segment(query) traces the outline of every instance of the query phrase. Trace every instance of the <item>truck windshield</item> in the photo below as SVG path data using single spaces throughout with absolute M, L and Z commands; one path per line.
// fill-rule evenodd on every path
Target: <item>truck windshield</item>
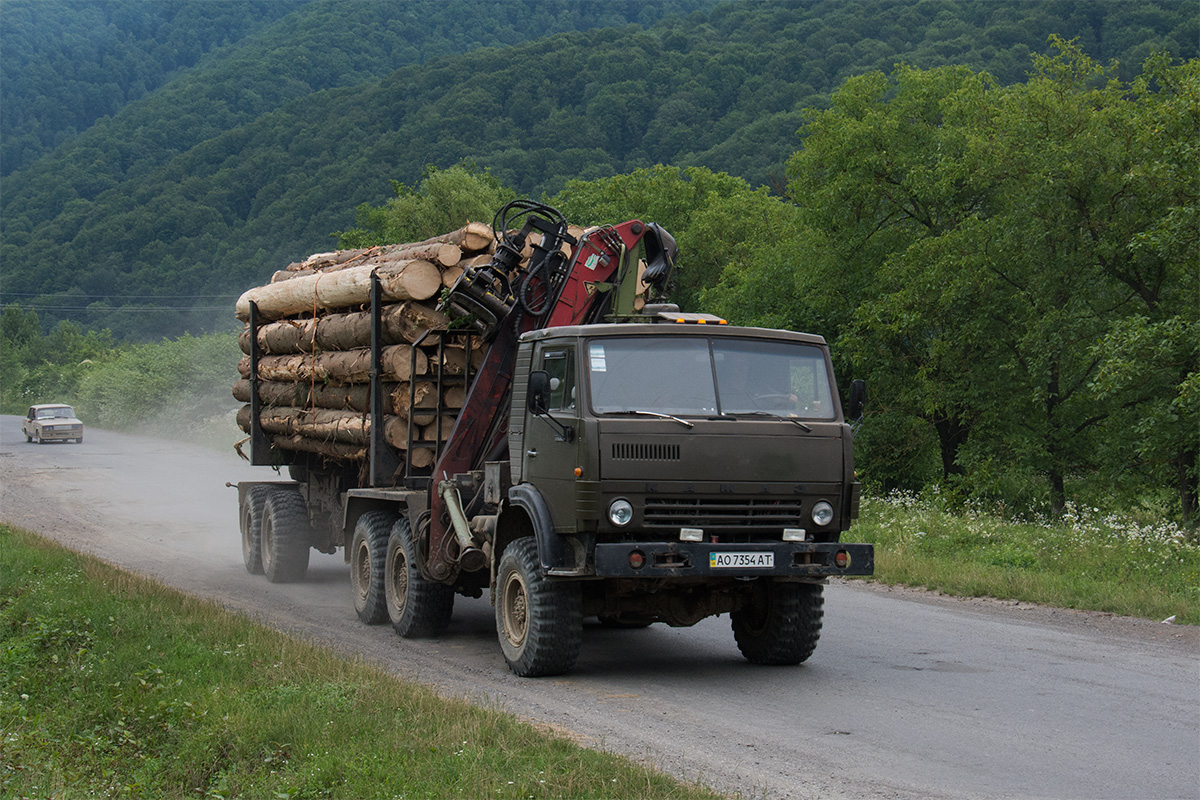
M 645 411 L 687 416 L 756 415 L 826 420 L 836 417 L 824 353 L 819 347 L 803 343 L 773 340 L 694 337 L 632 336 L 588 341 L 587 362 L 591 407 L 596 413 L 609 414 Z

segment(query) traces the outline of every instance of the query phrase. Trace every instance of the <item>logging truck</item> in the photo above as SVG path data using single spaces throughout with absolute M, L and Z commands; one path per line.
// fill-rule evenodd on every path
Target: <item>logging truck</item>
M 796 665 L 812 655 L 822 628 L 824 583 L 830 577 L 872 574 L 872 545 L 841 542 L 860 506 L 850 424 L 862 415 L 862 382 L 854 381 L 845 407 L 838 393 L 826 343 L 819 335 L 735 326 L 661 302 L 677 253 L 673 238 L 661 227 L 636 220 L 584 230 L 571 227 L 554 208 L 517 200 L 497 212 L 487 245 L 467 246 L 467 229 L 422 243 L 313 258 L 239 299 L 245 356 L 234 394 L 247 403 L 239 416 L 253 463 L 287 470 L 289 480 L 238 483 L 245 568 L 277 582 L 302 580 L 312 550 L 345 553 L 356 614 L 366 624 L 390 623 L 401 637 L 437 637 L 448 629 L 456 595 L 491 599 L 502 657 L 519 676 L 554 675 L 570 670 L 580 652 L 585 620 L 612 627 L 685 626 L 727 612 L 737 646 L 748 661 Z

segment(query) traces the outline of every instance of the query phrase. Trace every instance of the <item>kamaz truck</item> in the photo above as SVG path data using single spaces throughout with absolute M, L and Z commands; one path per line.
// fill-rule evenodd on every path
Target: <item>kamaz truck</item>
M 855 381 L 845 405 L 838 392 L 826 343 L 819 335 L 729 325 L 713 315 L 685 313 L 661 300 L 677 255 L 674 240 L 663 228 L 634 220 L 573 235 L 557 210 L 519 200 L 497 214 L 498 244 L 488 265 L 468 268 L 440 302 L 452 324 L 423 335 L 421 346 L 478 348 L 487 355 L 461 375 L 411 376 L 411 381 L 462 381 L 466 401 L 449 411 L 448 434 L 433 437 L 437 455 L 431 466 L 415 467 L 405 455 L 430 435 L 410 425 L 406 451 L 383 439 L 381 372 L 371 370 L 371 406 L 364 414 L 371 441 L 363 463 L 280 449 L 256 424 L 263 407 L 256 388 L 252 397 L 251 461 L 289 469 L 291 481 L 239 484 L 244 554 L 274 581 L 302 578 L 310 549 L 346 552 L 356 613 L 365 624 L 389 622 L 402 637 L 435 637 L 447 630 L 455 596 L 486 597 L 493 603 L 500 650 L 513 673 L 529 677 L 565 673 L 576 663 L 588 618 L 613 627 L 690 626 L 709 616 L 728 614 L 737 646 L 746 658 L 758 664 L 796 665 L 812 655 L 822 628 L 824 584 L 829 577 L 873 574 L 873 546 L 841 541 L 859 509 L 850 424 L 862 415 L 862 383 Z M 374 314 L 373 364 L 381 363 L 380 300 L 377 291 L 367 309 Z M 250 342 L 258 323 L 251 308 Z

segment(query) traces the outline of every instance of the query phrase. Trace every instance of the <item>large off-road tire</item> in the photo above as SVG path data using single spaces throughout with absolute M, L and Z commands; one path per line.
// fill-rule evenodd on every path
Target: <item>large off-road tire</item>
M 349 554 L 354 605 L 359 619 L 366 624 L 376 624 L 386 621 L 388 617 L 384 587 L 384 566 L 390 532 L 396 520 L 396 515 L 386 511 L 371 511 L 361 515 L 356 523 Z
M 817 584 L 765 581 L 756 586 L 752 601 L 744 608 L 731 614 L 732 627 L 739 650 L 750 662 L 767 665 L 795 665 L 803 662 L 815 651 L 820 635 L 823 617 L 823 587 Z
M 448 626 L 453 611 L 454 593 L 452 587 L 424 579 L 416 566 L 414 542 L 410 522 L 402 517 L 393 525 L 387 545 L 384 580 L 387 614 L 397 634 L 405 638 L 426 638 L 440 635 Z
M 272 487 L 267 497 L 260 526 L 262 567 L 268 580 L 273 583 L 282 583 L 303 581 L 309 562 L 311 536 L 304 499 L 295 489 Z
M 251 575 L 263 575 L 261 533 L 261 524 L 264 513 L 266 498 L 270 491 L 269 486 L 255 486 L 248 489 L 245 494 L 245 500 L 240 509 L 240 524 L 244 565 Z
M 557 582 L 547 579 L 541 569 L 536 542 L 533 537 L 524 537 L 509 543 L 500 561 L 496 579 L 497 595 L 495 610 L 498 639 L 506 661 L 513 672 L 522 678 L 563 674 L 574 665 L 582 644 L 582 598 L 580 586 L 577 582 Z

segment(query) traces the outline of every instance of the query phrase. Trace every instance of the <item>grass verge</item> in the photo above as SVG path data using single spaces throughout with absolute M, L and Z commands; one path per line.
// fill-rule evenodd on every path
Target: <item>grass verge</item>
M 864 498 L 860 519 L 845 540 L 874 543 L 876 550 L 876 581 L 933 589 L 958 596 L 988 596 L 1069 608 L 1096 610 L 1157 620 L 1174 616 L 1177 623 L 1200 624 L 1200 548 L 1193 534 L 1170 523 L 1148 522 L 1102 513 L 1097 509 L 1069 507 L 1062 521 L 1008 519 L 978 510 L 947 510 L 936 493 L 923 497 L 907 493 L 894 493 L 882 498 Z
M 540 731 L 510 715 L 439 697 L 425 688 L 255 624 L 235 614 L 54 545 L 30 533 L 0 525 L 0 797 L 307 798 L 627 798 L 719 798 L 704 787 L 688 785 L 617 756 L 584 748 Z

